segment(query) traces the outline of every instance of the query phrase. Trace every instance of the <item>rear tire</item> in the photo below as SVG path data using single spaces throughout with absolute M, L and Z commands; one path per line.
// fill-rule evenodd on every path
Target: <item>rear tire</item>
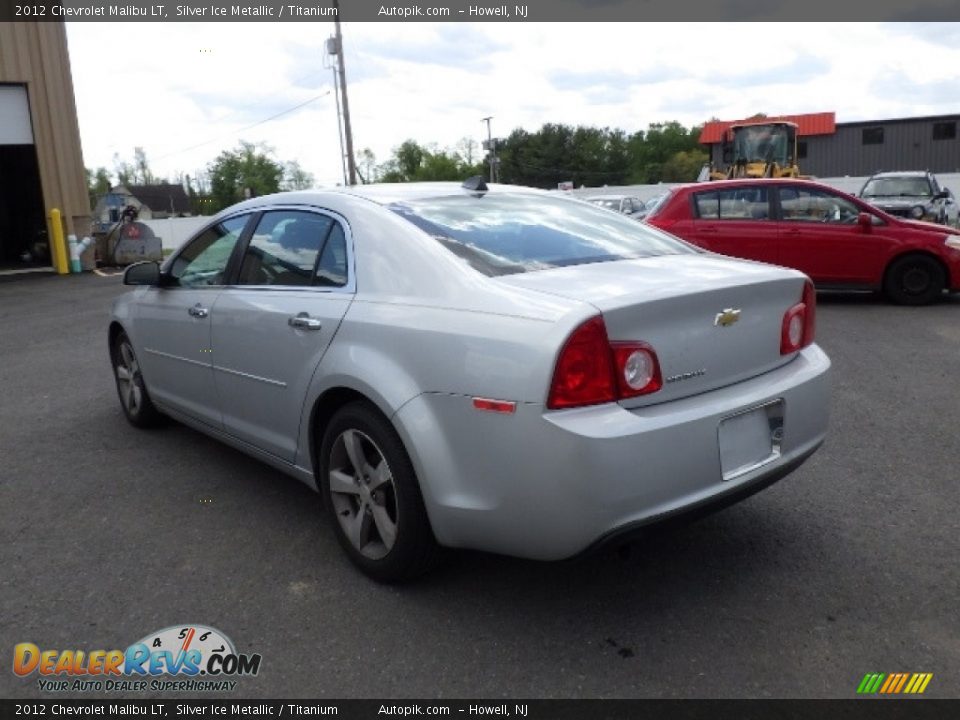
M 348 404 L 335 413 L 323 434 L 319 455 L 320 490 L 337 539 L 352 562 L 367 575 L 380 582 L 398 582 L 412 579 L 434 568 L 442 558 L 442 550 L 434 538 L 425 509 L 417 477 L 399 435 L 386 418 L 369 402 L 359 401 Z
M 893 262 L 887 270 L 884 288 L 886 295 L 895 303 L 909 305 L 920 305 L 929 304 L 940 297 L 945 285 L 945 273 L 939 263 L 933 258 L 923 255 L 908 255 Z
M 125 332 L 119 332 L 111 347 L 111 357 L 118 394 L 124 413 L 130 423 L 139 428 L 155 427 L 160 424 L 163 417 L 153 404 L 145 385 L 140 367 L 131 342 Z

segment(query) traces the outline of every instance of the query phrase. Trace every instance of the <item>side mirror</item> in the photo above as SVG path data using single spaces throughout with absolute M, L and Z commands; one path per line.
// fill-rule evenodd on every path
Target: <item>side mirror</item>
M 160 282 L 160 271 L 159 264 L 154 261 L 142 261 L 128 266 L 124 272 L 123 279 L 123 285 L 144 286 L 157 286 Z
M 863 230 L 868 232 L 871 230 L 873 222 L 873 215 L 867 212 L 859 212 L 857 220 L 859 225 Z
M 947 199 L 949 196 L 949 192 L 946 190 L 942 190 L 932 197 L 934 200 Z

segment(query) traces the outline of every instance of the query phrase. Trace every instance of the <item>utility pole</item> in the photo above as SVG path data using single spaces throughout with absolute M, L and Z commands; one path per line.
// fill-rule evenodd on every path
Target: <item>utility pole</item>
M 352 132 L 351 127 L 346 85 L 344 56 L 341 29 L 339 17 L 340 10 L 339 5 L 339 0 L 333 0 L 333 6 L 336 10 L 335 33 L 338 57 L 340 89 L 346 145 L 346 149 L 349 185 L 356 185 L 356 168 L 353 150 Z
M 348 185 L 348 174 L 346 164 L 346 155 L 344 145 L 344 140 L 341 107 L 340 109 L 339 90 L 337 89 L 338 75 L 336 67 L 332 66 L 332 73 L 335 89 L 334 93 L 335 97 L 337 114 L 337 121 L 340 146 L 343 181 L 344 185 Z M 331 38 L 327 40 L 331 47 L 336 44 L 335 38 Z M 329 54 L 335 54 L 335 51 Z
M 496 160 L 495 145 L 492 138 L 491 127 L 491 121 L 494 116 L 489 116 L 482 119 L 482 122 L 486 122 L 488 133 L 487 147 L 490 167 L 490 182 L 493 183 L 497 181 L 496 174 Z

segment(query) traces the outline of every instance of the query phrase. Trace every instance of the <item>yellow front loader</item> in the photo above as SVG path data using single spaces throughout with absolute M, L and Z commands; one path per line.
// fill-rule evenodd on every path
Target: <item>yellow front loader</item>
M 700 175 L 699 180 L 717 180 L 738 178 L 783 177 L 802 177 L 797 162 L 797 123 L 784 121 L 759 121 L 732 125 L 729 130 L 732 140 L 724 139 L 723 146 L 724 167 L 716 168 L 711 164 L 705 165 Z

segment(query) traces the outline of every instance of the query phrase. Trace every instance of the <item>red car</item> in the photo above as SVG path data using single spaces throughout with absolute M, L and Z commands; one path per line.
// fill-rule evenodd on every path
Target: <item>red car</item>
M 784 179 L 745 179 L 691 184 L 676 187 L 645 221 L 695 245 L 717 253 L 790 267 L 807 273 L 820 288 L 882 290 L 894 302 L 917 305 L 932 302 L 946 290 L 960 292 L 960 231 L 945 226 L 897 218 L 848 194 L 814 181 Z

